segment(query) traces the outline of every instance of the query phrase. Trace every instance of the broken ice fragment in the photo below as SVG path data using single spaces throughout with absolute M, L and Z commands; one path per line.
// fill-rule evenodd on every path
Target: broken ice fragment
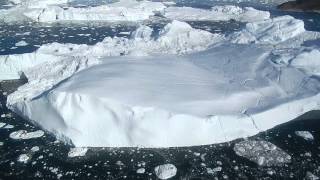
M 75 157 L 85 156 L 88 150 L 88 148 L 81 147 L 77 147 L 75 148 L 71 148 L 69 152 L 68 153 L 68 157 L 72 158 Z
M 160 165 L 156 167 L 155 168 L 154 170 L 156 175 L 159 179 L 163 179 L 162 180 L 171 178 L 175 176 L 177 172 L 177 168 L 172 164 L 162 164 L 164 165 Z
M 29 133 L 25 130 L 17 130 L 19 131 L 12 132 L 9 136 L 10 138 L 15 139 L 29 139 L 42 137 L 44 135 L 44 131 L 40 130 L 32 132 L 29 132 Z
M 4 127 L 6 124 L 7 123 L 4 123 L 0 122 L 0 128 Z
M 223 169 L 221 167 L 217 167 L 215 168 L 207 168 L 207 173 L 212 175 L 216 174 L 216 173 L 221 171 Z
M 18 158 L 18 162 L 25 163 L 26 163 L 30 160 L 30 156 L 26 154 L 21 154 Z
M 138 168 L 136 172 L 137 174 L 141 174 L 145 173 L 145 168 L 140 168 L 139 169 Z
M 295 133 L 298 137 L 299 136 L 308 141 L 310 141 L 314 140 L 314 138 L 312 134 L 308 131 L 295 131 Z
M 234 149 L 235 153 L 238 155 L 248 159 L 256 163 L 260 166 L 281 166 L 285 164 L 286 163 L 290 163 L 291 161 L 291 156 L 278 147 L 271 143 L 262 140 L 258 141 L 250 140 L 246 140 L 235 144 Z
M 308 180 L 319 180 L 319 177 L 308 171 L 306 174 L 306 175 L 305 179 Z
M 28 44 L 28 43 L 24 41 L 20 41 L 16 43 L 15 46 L 19 47 L 23 46 L 27 46 Z
M 32 153 L 33 152 L 36 152 L 40 150 L 41 149 L 37 146 L 35 146 L 31 148 Z

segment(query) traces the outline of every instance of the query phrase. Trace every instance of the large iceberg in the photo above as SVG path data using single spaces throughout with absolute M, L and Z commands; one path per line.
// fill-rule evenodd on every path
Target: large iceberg
M 201 145 L 222 142 L 253 135 L 295 118 L 310 110 L 319 109 L 320 97 L 319 93 L 320 85 L 318 80 L 294 68 L 277 69 L 269 59 L 269 52 L 258 48 L 241 45 L 215 47 L 202 53 L 185 57 L 166 56 L 160 57 L 117 57 L 105 59 L 97 65 L 81 71 L 39 95 L 28 100 L 14 98 L 24 93 L 21 89 L 8 97 L 8 107 L 23 116 L 36 122 L 46 129 L 55 133 L 58 137 L 70 139 L 76 146 L 145 147 L 164 147 Z M 36 83 L 29 88 L 38 89 Z

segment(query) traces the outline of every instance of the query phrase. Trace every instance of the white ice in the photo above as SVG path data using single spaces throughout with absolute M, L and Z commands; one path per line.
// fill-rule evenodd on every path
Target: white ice
M 17 161 L 22 163 L 26 163 L 31 159 L 29 155 L 27 154 L 22 154 L 18 157 Z
M 295 133 L 298 137 L 299 136 L 308 141 L 313 141 L 314 140 L 314 136 L 308 131 L 295 131 Z
M 82 148 L 77 147 L 75 148 L 71 148 L 69 152 L 68 153 L 68 157 L 72 158 L 77 157 L 85 156 L 88 150 L 88 148 L 80 147 Z
M 132 56 L 144 56 L 152 54 L 185 54 L 199 51 L 207 49 L 211 45 L 218 43 L 224 40 L 224 36 L 219 34 L 213 34 L 206 31 L 195 29 L 185 22 L 174 21 L 166 25 L 160 32 L 159 36 L 156 38 L 152 38 L 151 35 L 153 30 L 149 27 L 145 26 L 141 26 L 132 34 L 132 38 L 107 37 L 103 41 L 92 46 L 86 45 L 64 44 L 54 43 L 41 46 L 36 52 L 23 54 L 6 55 L 0 56 L 0 80 L 7 79 L 19 79 L 22 72 L 31 67 L 50 61 L 53 63 L 60 60 L 76 56 L 82 57 L 86 59 L 109 56 L 131 55 Z
M 223 6 L 215 6 L 208 10 L 189 7 L 170 7 L 165 9 L 164 16 L 167 18 L 176 20 L 187 21 L 223 21 L 234 20 L 244 22 L 251 22 L 263 20 L 271 18 L 270 17 L 270 13 L 266 11 L 262 11 L 249 7 L 242 8 L 237 6 L 230 5 L 227 5 Z
M 16 43 L 15 46 L 19 47 L 23 46 L 27 46 L 28 44 L 28 43 L 24 41 L 20 41 Z
M 24 130 L 20 130 L 10 133 L 9 137 L 13 139 L 24 139 L 22 140 L 29 139 L 38 138 L 43 136 L 44 134 L 45 133 L 41 130 L 39 130 L 32 132 L 28 132 Z
M 175 165 L 171 164 L 162 164 L 164 165 L 160 165 L 156 167 L 155 168 L 154 170 L 156 175 L 159 179 L 163 180 L 171 178 L 175 176 L 177 172 L 177 167 L 176 169 Z

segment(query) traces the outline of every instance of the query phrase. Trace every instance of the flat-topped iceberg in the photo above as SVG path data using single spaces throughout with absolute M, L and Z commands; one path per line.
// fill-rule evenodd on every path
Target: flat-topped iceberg
M 291 120 L 311 110 L 319 109 L 320 97 L 319 93 L 320 87 L 319 81 L 311 76 L 291 67 L 279 69 L 269 60 L 269 51 L 246 45 L 230 45 L 214 47 L 207 51 L 182 57 L 171 56 L 153 57 L 117 57 L 104 59 L 97 65 L 81 71 L 34 98 L 26 100 L 14 98 L 24 91 L 19 90 L 8 97 L 8 107 L 23 116 L 36 122 L 62 139 L 66 138 L 72 141 L 75 146 L 142 147 L 164 147 L 202 145 L 229 141 L 237 138 L 251 136 L 280 124 Z M 30 88 L 38 88 L 36 83 Z

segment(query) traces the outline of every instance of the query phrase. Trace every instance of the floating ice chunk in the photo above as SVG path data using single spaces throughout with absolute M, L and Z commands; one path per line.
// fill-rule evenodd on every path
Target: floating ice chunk
M 137 169 L 136 173 L 139 174 L 144 174 L 145 172 L 145 168 L 140 168 L 138 169 Z
M 0 128 L 2 128 L 7 124 L 5 123 L 0 122 Z
M 221 171 L 222 169 L 222 167 L 217 167 L 215 168 L 207 168 L 207 173 L 212 175 L 216 175 L 216 173 Z
M 72 158 L 74 157 L 78 157 L 85 156 L 88 150 L 88 148 L 82 147 L 78 147 L 74 148 L 71 148 L 69 152 L 68 153 L 68 157 Z
M 313 50 L 305 52 L 303 52 L 291 60 L 290 65 L 291 65 L 300 69 L 310 74 L 320 76 L 320 61 L 319 59 L 320 55 L 320 51 L 317 49 L 313 49 Z
M 41 149 L 37 146 L 35 146 L 31 148 L 32 153 L 33 152 L 36 152 L 40 150 Z
M 177 167 L 176 169 L 175 165 L 171 164 L 162 164 L 164 165 L 160 165 L 156 167 L 155 168 L 154 170 L 156 175 L 159 179 L 163 180 L 171 178 L 175 176 L 177 172 Z
M 8 124 L 2 128 L 6 129 L 10 129 L 14 128 L 14 126 L 9 124 Z
M 287 40 L 296 36 L 304 32 L 305 32 L 304 25 L 304 21 L 296 19 L 290 16 L 281 16 L 270 19 L 261 21 L 247 23 L 245 29 L 239 32 L 234 33 L 231 37 L 231 41 L 234 43 L 246 44 L 249 43 L 272 44 L 277 44 Z
M 298 137 L 299 136 L 308 141 L 310 141 L 314 140 L 314 136 L 308 131 L 295 131 L 295 133 Z
M 259 141 L 250 140 L 246 140 L 235 144 L 234 149 L 235 153 L 240 156 L 244 157 L 256 163 L 260 166 L 281 166 L 287 163 L 291 163 L 291 156 L 278 147 L 271 143 L 266 141 L 261 140 Z
M 0 146 L 3 146 L 5 144 L 2 142 L 0 142 Z
M 9 136 L 11 137 L 9 138 L 16 139 L 29 139 L 42 137 L 44 135 L 44 131 L 40 130 L 39 130 L 32 132 L 28 132 L 24 130 L 20 130 L 18 131 L 12 132 Z
M 305 180 L 319 180 L 320 178 L 312 173 L 308 171 L 307 171 L 306 175 Z
M 18 162 L 24 163 L 28 163 L 31 158 L 30 155 L 26 154 L 22 154 L 18 157 L 17 161 L 18 159 Z
M 15 46 L 19 46 L 17 47 L 23 46 L 27 46 L 28 44 L 28 43 L 24 41 L 20 41 L 16 43 Z
M 189 7 L 170 7 L 165 9 L 164 16 L 170 19 L 176 20 L 187 21 L 228 21 L 232 19 L 237 21 L 246 22 L 253 22 L 268 19 L 270 18 L 270 13 L 266 11 L 262 11 L 249 7 L 242 8 L 237 6 L 230 5 L 226 5 L 224 6 L 215 6 L 210 10 L 201 9 Z

